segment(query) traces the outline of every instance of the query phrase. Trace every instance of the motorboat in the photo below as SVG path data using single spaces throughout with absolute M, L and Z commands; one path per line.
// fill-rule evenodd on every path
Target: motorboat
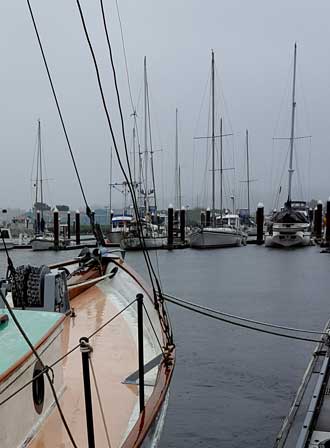
M 11 232 L 10 228 L 5 227 L 0 229 L 1 233 L 0 244 L 0 249 L 1 251 L 6 249 L 8 250 L 13 249 L 15 244 L 11 234 Z

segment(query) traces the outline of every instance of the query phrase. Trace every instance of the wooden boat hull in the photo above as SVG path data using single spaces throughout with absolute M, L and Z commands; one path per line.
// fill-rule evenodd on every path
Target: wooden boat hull
M 165 361 L 159 346 L 159 341 L 165 348 L 166 342 L 165 334 L 159 319 L 159 315 L 153 303 L 153 296 L 141 278 L 118 257 L 84 270 L 79 271 L 79 265 L 73 259 L 70 263 L 53 265 L 53 269 L 67 269 L 78 274 L 73 275 L 69 283 L 69 294 L 74 311 L 74 316 L 64 316 L 60 335 L 56 340 L 61 343 L 52 353 L 56 359 L 67 354 L 56 366 L 55 375 L 60 384 L 57 390 L 63 412 L 75 440 L 78 446 L 87 446 L 86 420 L 80 350 L 76 346 L 82 336 L 88 337 L 93 350 L 91 357 L 112 446 L 121 446 L 128 448 L 143 446 L 148 447 L 154 446 L 160 435 L 166 409 L 168 391 L 174 367 L 175 351 L 173 346 Z M 46 390 L 50 403 L 41 415 L 35 416 L 34 410 L 28 413 L 30 427 L 24 429 L 25 437 L 21 437 L 25 446 L 36 448 L 43 446 L 50 448 L 71 446 L 57 410 L 53 405 L 50 392 Z M 150 361 L 154 361 L 154 367 L 145 373 L 145 410 L 139 413 L 139 388 L 136 382 L 126 382 L 137 369 L 138 352 L 137 347 L 137 307 L 135 301 L 137 294 L 144 294 L 144 305 L 150 319 L 144 318 L 144 353 L 145 365 Z M 96 446 L 108 446 L 97 394 L 93 382 L 92 386 L 93 416 Z M 17 395 L 17 399 L 20 407 L 12 414 L 12 400 L 3 405 L 2 411 L 8 414 L 13 422 L 25 418 L 25 408 Z M 23 445 L 12 443 L 12 425 L 9 438 L 0 444 L 4 448 Z M 42 360 L 50 366 L 55 360 L 44 358 L 42 354 Z M 112 320 L 121 310 L 128 306 L 127 310 Z M 3 431 L 2 423 L 0 420 L 0 438 Z M 37 418 L 37 425 L 30 417 Z M 0 402 L 2 384 L 0 380 Z M 14 380 L 13 389 L 18 385 Z M 28 356 L 33 359 L 32 353 Z M 9 381 L 14 379 L 11 375 Z

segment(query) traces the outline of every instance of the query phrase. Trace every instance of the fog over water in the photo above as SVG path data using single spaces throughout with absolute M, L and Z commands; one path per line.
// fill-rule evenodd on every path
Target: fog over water
M 329 145 L 330 62 L 328 57 L 330 44 L 328 21 L 330 5 L 326 0 L 315 2 L 304 0 L 265 2 L 260 0 L 204 1 L 151 1 L 137 2 L 122 0 L 119 4 L 124 33 L 133 99 L 138 114 L 139 130 L 142 138 L 143 100 L 142 94 L 143 56 L 147 56 L 153 141 L 155 152 L 156 183 L 161 207 L 173 201 L 175 121 L 175 107 L 179 108 L 179 140 L 183 204 L 191 206 L 200 205 L 210 205 L 210 186 L 205 180 L 205 174 L 209 175 L 209 149 L 204 141 L 194 141 L 193 137 L 207 134 L 211 49 L 215 50 L 216 66 L 216 125 L 218 130 L 220 117 L 224 116 L 224 131 L 235 135 L 224 140 L 225 165 L 236 169 L 225 173 L 225 193 L 228 206 L 231 194 L 235 195 L 238 206 L 245 206 L 246 195 L 242 181 L 245 177 L 245 128 L 250 132 L 251 177 L 258 180 L 251 185 L 253 208 L 261 199 L 268 208 L 274 206 L 274 196 L 281 184 L 283 192 L 280 203 L 284 201 L 287 184 L 284 164 L 289 141 L 272 141 L 273 137 L 288 137 L 290 128 L 290 98 L 294 41 L 298 46 L 297 83 L 297 118 L 296 135 L 313 137 L 296 141 L 297 169 L 294 184 L 296 198 L 325 200 L 330 194 L 328 183 Z M 31 204 L 31 173 L 38 119 L 42 121 L 42 137 L 48 182 L 44 198 L 49 204 L 68 203 L 74 208 L 83 204 L 35 37 L 26 2 L 0 2 L 0 45 L 1 59 L 0 82 L 0 145 L 3 163 L 0 206 L 28 208 Z M 89 202 L 101 205 L 108 203 L 110 137 L 97 88 L 95 75 L 79 18 L 76 2 L 33 0 L 32 4 Z M 122 156 L 123 151 L 112 79 L 100 11 L 99 2 L 83 0 L 82 4 L 97 56 Z M 108 0 L 105 4 L 124 111 L 128 140 L 131 149 L 133 123 L 115 0 Z M 114 193 L 114 205 L 119 207 L 123 203 L 120 193 Z M 122 180 L 117 164 L 114 164 L 114 182 Z

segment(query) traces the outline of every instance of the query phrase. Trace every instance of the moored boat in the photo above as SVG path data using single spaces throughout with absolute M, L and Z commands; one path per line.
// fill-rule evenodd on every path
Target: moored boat
M 94 427 L 95 446 L 141 446 L 142 442 L 152 447 L 163 421 L 160 415 L 166 405 L 168 390 L 174 366 L 175 353 L 168 326 L 162 325 L 160 316 L 165 312 L 161 302 L 157 311 L 154 305 L 155 298 L 143 281 L 122 259 L 111 253 L 102 250 L 97 254 L 86 253 L 82 258 L 50 267 L 33 268 L 25 266 L 18 268 L 12 278 L 12 300 L 14 307 L 13 312 L 41 359 L 41 364 L 24 340 L 8 310 L 1 309 L 0 344 L 2 354 L 0 368 L 0 406 L 2 418 L 0 425 L 0 447 L 22 446 L 35 447 L 42 445 L 49 447 L 71 446 L 69 435 L 64 428 L 56 404 L 57 399 L 76 446 L 87 446 L 91 421 L 86 422 L 83 373 L 81 365 L 82 351 L 89 350 L 93 407 L 92 420 Z M 137 371 L 139 352 L 136 296 L 143 294 L 144 319 L 143 323 L 144 353 L 145 407 L 141 410 Z M 85 345 L 77 343 L 83 336 L 89 338 Z M 47 371 L 51 377 L 52 386 L 47 382 Z M 20 392 L 14 393 L 23 385 L 27 385 Z M 24 292 L 24 300 L 22 293 L 27 284 L 31 285 Z M 29 281 L 25 283 L 21 280 L 27 277 Z

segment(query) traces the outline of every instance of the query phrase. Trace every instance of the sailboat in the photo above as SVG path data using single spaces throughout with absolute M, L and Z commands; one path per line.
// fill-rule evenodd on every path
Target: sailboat
M 293 164 L 293 157 L 295 134 L 295 121 L 296 101 L 295 97 L 297 46 L 295 42 L 294 49 L 294 60 L 293 73 L 292 96 L 291 122 L 290 147 L 290 152 L 288 174 L 288 193 L 287 200 L 283 208 L 272 217 L 272 222 L 270 229 L 265 238 L 265 245 L 271 247 L 286 247 L 307 246 L 311 244 L 311 233 L 307 203 L 304 201 L 292 201 L 292 179 L 294 171 Z
M 164 247 L 167 242 L 165 228 L 161 228 L 156 222 L 157 212 L 157 206 L 154 167 L 153 155 L 154 153 L 151 140 L 150 117 L 149 95 L 146 56 L 144 59 L 144 169 L 142 169 L 142 153 L 139 152 L 139 159 L 140 178 L 141 182 L 138 183 L 140 203 L 140 211 L 143 218 L 141 222 L 145 248 L 150 249 L 156 249 Z M 120 242 L 121 248 L 125 250 L 142 250 L 140 237 L 138 235 L 138 222 L 133 218 L 128 224 L 127 229 Z M 151 173 L 152 187 L 150 187 L 149 178 L 149 160 Z M 144 174 L 144 183 L 142 181 Z
M 53 249 L 55 241 L 54 234 L 46 229 L 46 225 L 44 217 L 44 206 L 45 208 L 43 190 L 43 166 L 42 153 L 41 130 L 41 123 L 38 119 L 37 144 L 37 156 L 36 160 L 37 172 L 35 186 L 35 202 L 34 206 L 35 214 L 35 226 L 34 224 L 35 235 L 30 241 L 33 251 L 40 251 Z M 60 236 L 59 241 L 59 247 L 65 246 L 69 241 Z M 40 193 L 40 199 L 39 196 L 39 191 Z
M 191 247 L 200 249 L 229 247 L 232 246 L 239 246 L 245 242 L 246 236 L 241 228 L 239 216 L 235 214 L 235 210 L 230 214 L 223 215 L 223 202 L 222 197 L 223 185 L 222 146 L 223 131 L 222 130 L 222 118 L 220 121 L 220 188 L 220 216 L 216 216 L 215 203 L 215 116 L 215 105 L 214 82 L 214 53 L 212 50 L 211 69 L 211 75 L 212 119 L 212 134 L 211 138 L 212 148 L 212 206 L 211 219 L 212 225 L 208 227 L 203 227 L 194 232 L 190 236 L 190 243 Z
M 0 448 L 26 447 L 35 448 L 43 446 L 48 448 L 69 447 L 113 447 L 132 448 L 157 446 L 167 406 L 168 393 L 175 362 L 175 349 L 170 323 L 159 286 L 150 288 L 127 264 L 121 254 L 107 250 L 103 244 L 103 239 L 86 199 L 77 169 L 77 177 L 98 246 L 92 253 L 86 248 L 74 259 L 48 266 L 14 265 L 8 254 L 9 276 L 1 281 L 0 298 Z M 42 47 L 32 9 L 29 3 L 29 8 L 41 51 Z M 53 80 L 49 71 L 47 71 L 54 98 L 57 98 Z M 72 145 L 66 133 L 69 150 Z M 60 107 L 57 101 L 58 113 L 62 117 Z M 47 62 L 42 51 L 46 69 Z M 156 274 L 151 280 L 157 280 Z

